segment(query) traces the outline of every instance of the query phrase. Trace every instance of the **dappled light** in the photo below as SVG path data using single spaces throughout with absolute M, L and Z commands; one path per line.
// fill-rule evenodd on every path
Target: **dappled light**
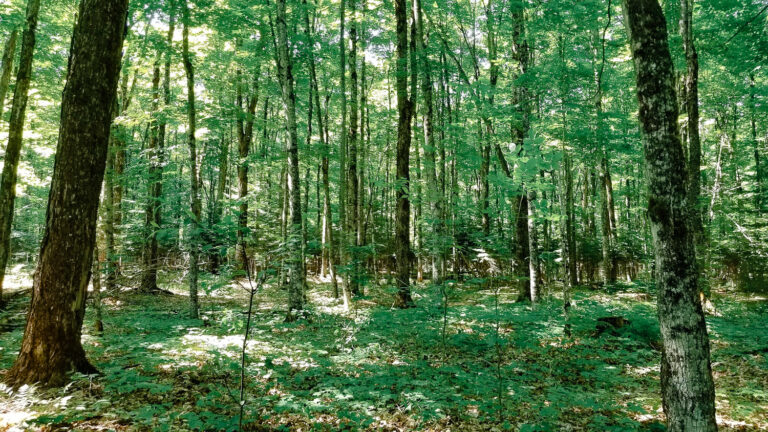
M 768 9 L 765 0 L 66 0 L 0 0 L 0 432 L 40 431 L 405 432 L 669 432 L 768 431 L 768 69 Z

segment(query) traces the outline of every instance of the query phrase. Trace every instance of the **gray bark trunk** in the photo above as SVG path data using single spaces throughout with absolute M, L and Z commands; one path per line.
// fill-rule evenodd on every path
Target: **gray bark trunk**
M 663 345 L 661 375 L 663 405 L 670 431 L 716 431 L 714 384 L 711 371 L 709 342 L 704 314 L 700 302 L 693 227 L 690 215 L 691 207 L 687 201 L 687 171 L 677 123 L 678 115 L 674 85 L 674 70 L 668 47 L 665 18 L 657 0 L 623 0 L 624 12 L 636 74 L 639 116 L 643 138 L 649 193 L 648 211 L 655 250 L 656 281 L 659 292 L 658 311 Z

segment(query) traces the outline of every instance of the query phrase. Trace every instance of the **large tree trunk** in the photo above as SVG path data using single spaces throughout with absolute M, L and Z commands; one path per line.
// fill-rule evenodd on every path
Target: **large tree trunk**
M 32 72 L 33 55 L 36 41 L 35 37 L 40 5 L 40 0 L 29 0 L 26 13 L 26 26 L 23 32 L 19 67 L 17 74 L 10 119 L 9 136 L 3 162 L 2 176 L 0 180 L 0 307 L 2 303 L 2 289 L 6 268 L 10 254 L 10 239 L 16 193 L 17 172 L 21 151 L 28 93 Z
M 188 121 L 187 136 L 190 155 L 190 192 L 192 221 L 189 233 L 190 249 L 190 266 L 188 278 L 190 305 L 190 318 L 197 319 L 199 315 L 198 292 L 199 259 L 200 251 L 200 227 L 202 210 L 200 195 L 200 177 L 197 164 L 196 131 L 196 120 L 194 67 L 189 49 L 189 34 L 190 18 L 187 0 L 185 2 L 182 11 L 183 15 L 182 50 L 183 61 L 186 75 L 188 104 Z
M 294 80 L 292 68 L 292 59 L 289 52 L 286 16 L 286 0 L 278 0 L 276 25 L 279 78 L 281 83 L 283 106 L 286 118 L 287 145 L 286 150 L 288 158 L 287 181 L 287 196 L 290 217 L 288 222 L 286 250 L 288 254 L 287 265 L 288 276 L 290 280 L 288 288 L 289 296 L 289 301 L 286 321 L 296 320 L 303 312 L 304 306 L 304 290 L 305 278 L 303 270 L 302 253 L 303 249 L 301 196 L 299 174 L 298 139 L 296 117 L 296 100 L 294 88 Z
M 643 138 L 649 193 L 648 209 L 655 249 L 656 281 L 659 292 L 658 309 L 663 346 L 661 372 L 663 404 L 669 431 L 716 431 L 714 384 L 711 371 L 709 342 L 705 319 L 700 301 L 691 212 L 692 208 L 687 201 L 687 177 L 686 164 L 677 124 L 678 114 L 674 85 L 674 70 L 668 47 L 665 18 L 657 0 L 623 0 L 624 11 L 636 73 L 639 116 Z
M 2 68 L 0 71 L 0 121 L 1 123 L 4 111 L 5 98 L 10 82 L 11 73 L 12 71 L 16 44 L 18 36 L 18 31 L 14 28 L 4 48 L 3 55 L 1 60 L 2 64 Z
M 46 217 L 46 224 L 33 285 L 32 298 L 19 357 L 5 378 L 13 388 L 25 384 L 60 385 L 65 382 L 67 373 L 73 370 L 90 374 L 96 370 L 87 360 L 80 340 L 95 240 L 98 206 L 107 154 L 112 109 L 116 94 L 123 34 L 128 4 L 128 0 L 82 0 L 74 33 L 67 80 L 62 97 L 61 123 L 54 170 Z
M 408 42 L 407 9 L 405 0 L 395 0 L 397 51 L 396 84 L 398 119 L 398 128 L 396 166 L 396 226 L 395 231 L 396 263 L 397 267 L 396 278 L 398 290 L 395 302 L 396 306 L 402 308 L 413 307 L 410 286 L 410 277 L 412 260 L 409 235 L 410 229 L 410 210 L 409 189 L 410 175 L 409 171 L 411 134 L 412 102 L 408 96 Z

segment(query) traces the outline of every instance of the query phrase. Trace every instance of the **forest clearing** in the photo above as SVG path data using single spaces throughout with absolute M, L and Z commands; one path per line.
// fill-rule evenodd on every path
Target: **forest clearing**
M 699 432 L 768 430 L 768 2 L 757 0 L 0 0 L 0 431 L 646 431 Z

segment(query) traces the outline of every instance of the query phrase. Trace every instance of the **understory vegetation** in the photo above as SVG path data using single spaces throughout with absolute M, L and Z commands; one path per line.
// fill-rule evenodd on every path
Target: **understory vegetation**
M 256 297 L 246 360 L 246 431 L 412 430 L 439 431 L 505 430 L 534 431 L 581 430 L 622 431 L 665 431 L 659 393 L 659 360 L 661 343 L 655 309 L 655 288 L 643 283 L 619 284 L 598 290 L 580 287 L 575 290 L 571 318 L 573 338 L 563 337 L 562 301 L 557 294 L 535 305 L 517 301 L 517 292 L 503 280 L 478 280 L 446 284 L 447 310 L 439 287 L 424 285 L 413 288 L 418 308 L 402 310 L 391 308 L 393 289 L 385 285 L 371 285 L 348 313 L 332 298 L 330 284 L 313 281 L 310 286 L 311 319 L 298 323 L 284 323 L 284 292 L 268 284 Z M 224 284 L 212 279 L 203 282 L 218 288 L 201 302 L 201 320 L 185 319 L 187 299 L 181 295 L 149 296 L 118 292 L 104 302 L 104 335 L 94 333 L 92 308 L 85 318 L 83 344 L 102 375 L 79 375 L 65 388 L 44 390 L 28 387 L 13 395 L 4 392 L 0 398 L 0 429 L 23 425 L 50 430 L 237 430 L 239 377 L 247 292 L 239 283 Z M 750 431 L 768 429 L 768 305 L 762 297 L 738 294 L 726 288 L 713 292 L 708 320 L 721 431 Z M 22 335 L 26 294 L 12 295 L 11 306 L 0 315 L 0 370 L 10 368 Z M 179 294 L 184 292 L 179 273 L 162 274 L 163 284 Z M 603 317 L 624 317 L 626 325 L 604 328 L 596 319 Z

